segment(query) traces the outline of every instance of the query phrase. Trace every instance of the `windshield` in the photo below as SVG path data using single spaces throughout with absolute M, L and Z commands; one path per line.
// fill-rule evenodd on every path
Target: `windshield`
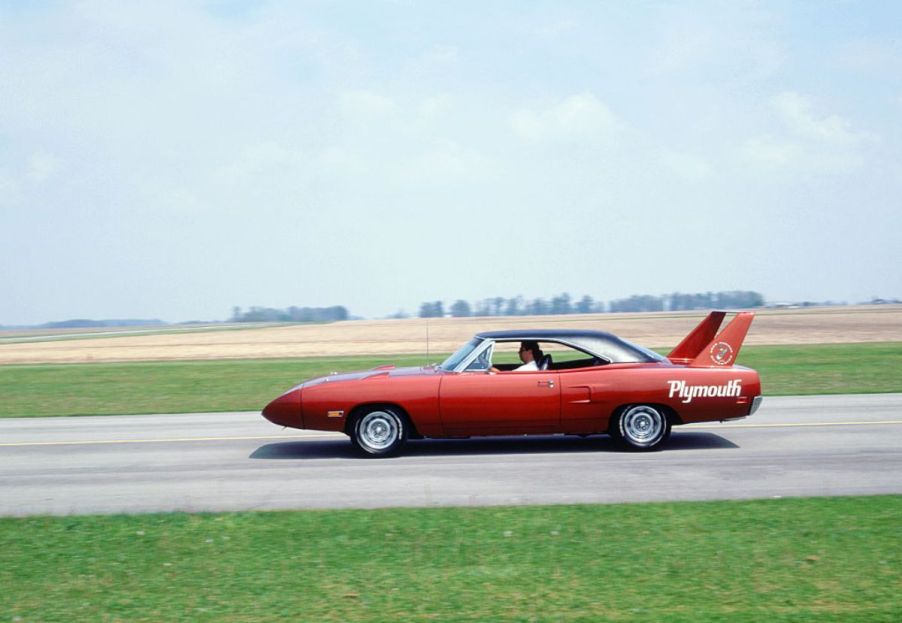
M 482 341 L 482 339 L 474 337 L 455 352 L 439 365 L 439 369 L 450 371 L 454 370 Z

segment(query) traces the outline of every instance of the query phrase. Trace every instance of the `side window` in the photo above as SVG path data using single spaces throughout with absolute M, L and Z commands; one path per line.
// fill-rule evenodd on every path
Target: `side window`
M 520 341 L 514 342 L 496 342 L 492 357 L 492 365 L 503 369 L 510 369 L 520 366 L 522 363 L 519 356 Z
M 576 369 L 603 365 L 607 362 L 596 357 L 590 354 L 567 345 L 553 342 L 540 342 L 539 345 L 545 355 L 551 357 L 551 361 L 548 369 L 557 370 Z
M 560 370 L 584 368 L 602 365 L 608 362 L 590 354 L 567 345 L 555 342 L 538 340 L 543 360 L 550 357 L 546 370 Z M 496 342 L 491 358 L 491 366 L 501 371 L 511 371 L 522 365 L 519 350 L 521 341 Z M 541 364 L 544 362 L 537 359 L 536 364 Z M 470 370 L 474 369 L 471 365 Z

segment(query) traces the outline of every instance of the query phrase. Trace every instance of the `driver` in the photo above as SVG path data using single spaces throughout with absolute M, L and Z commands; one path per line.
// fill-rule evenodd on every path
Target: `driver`
M 543 358 L 543 353 L 536 341 L 523 341 L 520 346 L 519 353 L 519 357 L 523 364 L 513 370 L 514 372 L 531 371 L 538 371 L 538 362 Z M 489 370 L 492 372 L 499 372 L 499 369 L 493 367 Z

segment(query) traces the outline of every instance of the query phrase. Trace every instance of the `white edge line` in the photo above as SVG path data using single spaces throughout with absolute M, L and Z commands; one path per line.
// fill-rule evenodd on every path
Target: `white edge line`
M 345 434 L 324 432 L 320 434 L 277 435 L 263 436 L 202 437 L 186 438 L 172 438 L 117 440 L 87 440 L 32 442 L 22 442 L 0 443 L 0 447 L 22 447 L 45 446 L 74 445 L 104 445 L 127 444 L 156 443 L 175 443 L 225 441 L 290 440 L 305 439 L 309 440 L 346 438 Z M 693 423 L 685 426 L 690 430 L 709 429 L 715 430 L 730 429 L 778 428 L 825 427 L 886 425 L 897 425 L 902 424 L 902 420 L 884 420 L 877 421 L 840 422 L 820 423 L 752 424 L 711 424 Z
M 219 441 L 246 441 L 263 440 L 332 439 L 347 437 L 338 433 L 333 434 L 325 433 L 321 435 L 282 435 L 258 436 L 210 437 L 179 438 L 134 439 L 114 440 L 84 440 L 36 442 L 20 442 L 0 443 L 0 447 L 52 446 L 65 445 L 105 445 L 124 444 L 202 442 Z

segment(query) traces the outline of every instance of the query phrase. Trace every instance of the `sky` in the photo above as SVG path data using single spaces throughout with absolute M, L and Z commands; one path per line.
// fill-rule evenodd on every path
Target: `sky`
M 522 1 L 196 2 L 0 2 L 0 325 L 32 324 L 71 318 L 157 318 L 168 321 L 226 320 L 234 307 L 345 306 L 355 315 L 377 318 L 402 310 L 415 315 L 422 301 L 587 294 L 603 301 L 644 293 L 758 290 L 770 301 L 859 301 L 902 296 L 902 3 L 873 1 L 721 2 Z

